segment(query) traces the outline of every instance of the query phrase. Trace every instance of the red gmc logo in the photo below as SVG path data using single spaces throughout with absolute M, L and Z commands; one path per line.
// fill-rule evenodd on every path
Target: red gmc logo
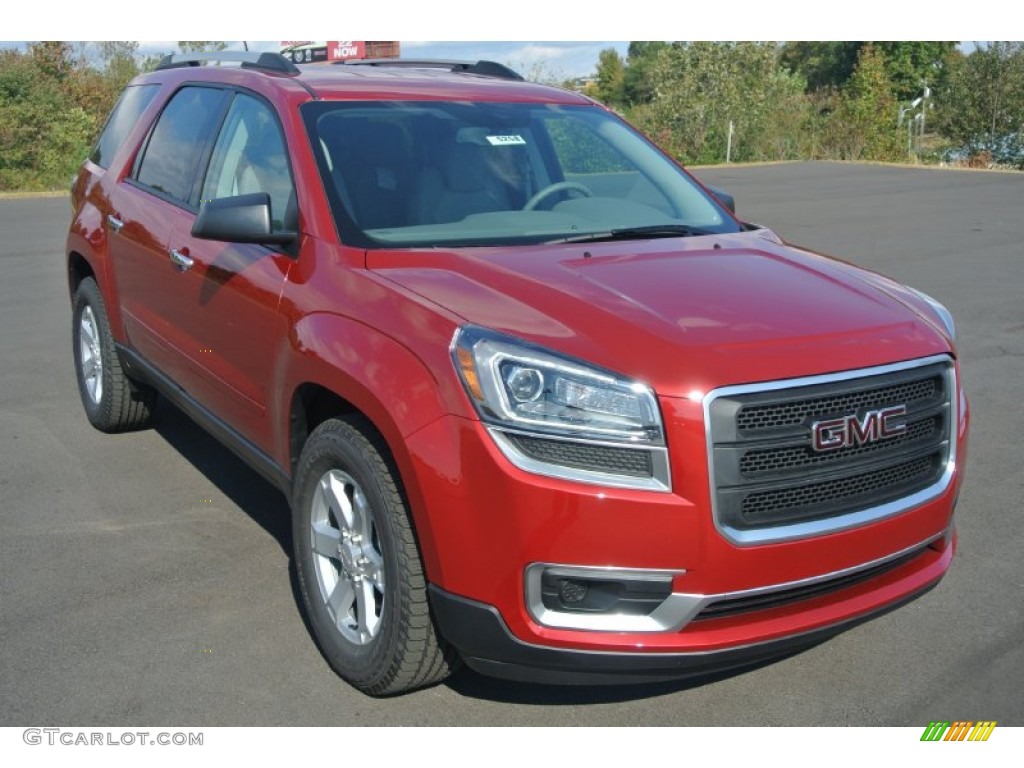
M 899 405 L 867 412 L 861 417 L 854 415 L 833 419 L 814 422 L 811 426 L 813 438 L 812 444 L 815 451 L 828 451 L 870 443 L 904 434 L 907 429 L 905 422 L 896 423 L 895 419 L 906 415 L 906 405 Z

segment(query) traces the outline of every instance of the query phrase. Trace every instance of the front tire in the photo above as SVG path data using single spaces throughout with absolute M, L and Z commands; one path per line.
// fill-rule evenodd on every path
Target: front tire
M 327 420 L 316 428 L 304 446 L 297 471 L 293 496 L 293 540 L 298 578 L 305 608 L 319 646 L 333 669 L 343 678 L 367 694 L 378 696 L 396 694 L 445 680 L 457 663 L 454 652 L 437 633 L 429 610 L 426 580 L 399 477 L 383 440 L 365 419 L 358 417 Z
M 74 297 L 72 335 L 74 360 L 79 393 L 88 419 L 93 426 L 104 432 L 119 432 L 142 429 L 149 426 L 156 397 L 155 390 L 130 378 L 123 369 L 115 347 L 103 298 L 92 277 L 81 280 Z

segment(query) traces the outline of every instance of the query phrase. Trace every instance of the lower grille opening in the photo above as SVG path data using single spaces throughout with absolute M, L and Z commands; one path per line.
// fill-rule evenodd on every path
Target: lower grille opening
M 693 621 L 725 617 L 754 611 L 765 610 L 835 592 L 874 579 L 905 565 L 919 557 L 928 550 L 928 545 L 924 545 L 904 555 L 869 568 L 829 580 L 789 588 L 763 594 L 722 599 L 707 606 L 699 612 Z

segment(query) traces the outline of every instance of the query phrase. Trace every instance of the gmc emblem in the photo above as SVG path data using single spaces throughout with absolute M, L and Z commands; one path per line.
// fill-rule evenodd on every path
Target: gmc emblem
M 854 415 L 811 423 L 813 450 L 821 452 L 867 444 L 904 434 L 907 428 L 905 423 L 894 423 L 895 419 L 906 415 L 906 405 L 899 405 L 867 412 L 861 417 Z

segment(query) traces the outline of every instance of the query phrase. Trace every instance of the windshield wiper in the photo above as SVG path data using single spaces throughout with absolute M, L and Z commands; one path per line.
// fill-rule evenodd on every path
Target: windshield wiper
M 546 241 L 550 244 L 596 242 L 624 240 L 635 240 L 661 238 L 699 236 L 713 234 L 708 231 L 685 225 L 674 225 L 668 224 L 621 228 Z

